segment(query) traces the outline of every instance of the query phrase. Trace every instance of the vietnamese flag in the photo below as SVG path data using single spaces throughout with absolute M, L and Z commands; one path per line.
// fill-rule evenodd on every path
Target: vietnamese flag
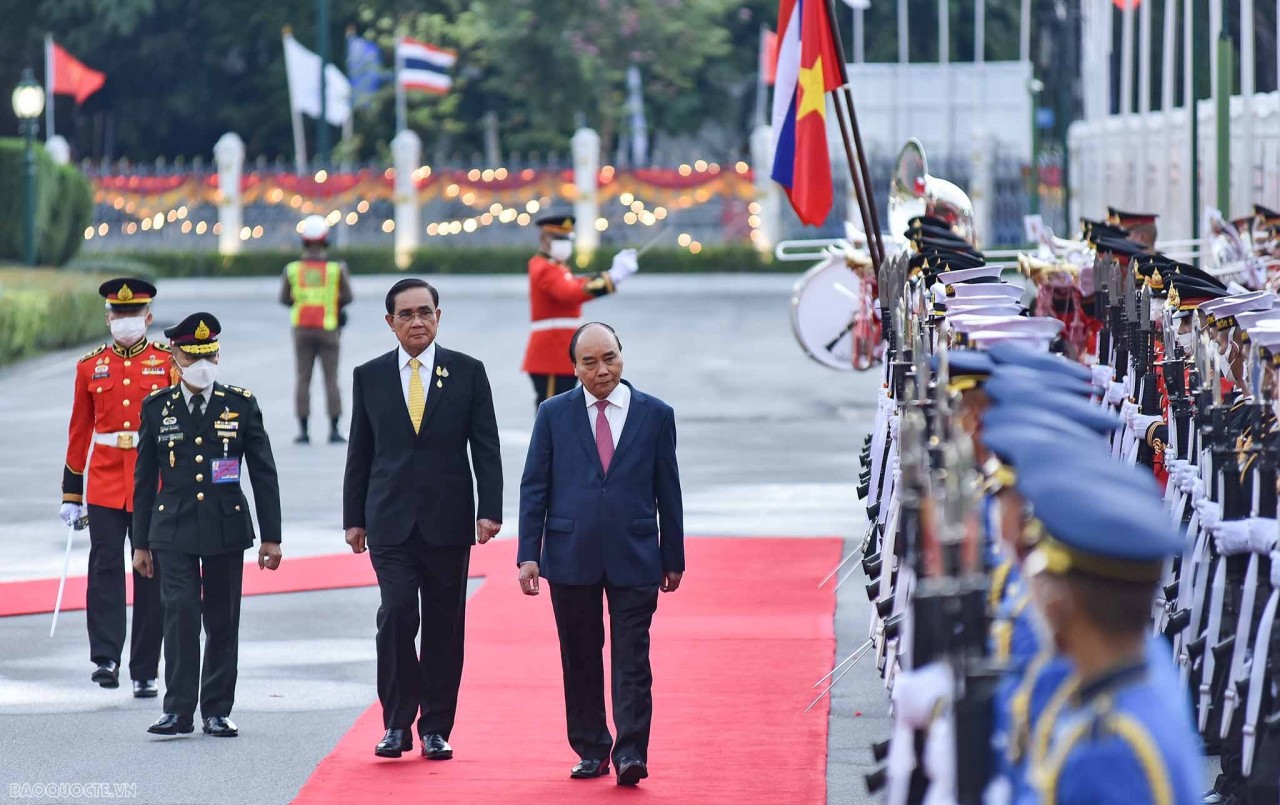
M 73 95 L 76 104 L 81 104 L 90 96 L 101 88 L 105 82 L 105 74 L 90 68 L 72 56 L 65 49 L 48 39 L 47 43 L 46 64 L 46 84 L 51 94 Z
M 840 65 L 824 0 L 781 0 L 779 16 L 779 41 L 773 113 L 775 144 L 772 178 L 784 187 L 798 217 L 807 226 L 820 226 L 831 210 L 833 197 L 831 169 L 827 140 L 826 117 L 827 112 L 826 93 L 841 86 Z

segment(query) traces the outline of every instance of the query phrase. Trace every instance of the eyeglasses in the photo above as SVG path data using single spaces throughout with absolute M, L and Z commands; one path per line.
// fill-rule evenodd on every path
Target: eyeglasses
M 433 308 L 425 307 L 416 311 L 404 310 L 395 314 L 395 318 L 402 323 L 408 324 L 413 322 L 416 319 L 420 319 L 424 322 L 433 320 L 436 312 Z

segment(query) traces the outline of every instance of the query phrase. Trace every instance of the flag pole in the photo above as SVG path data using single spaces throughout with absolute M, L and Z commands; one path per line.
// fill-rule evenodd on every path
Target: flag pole
M 316 158 L 319 164 L 323 166 L 329 160 L 329 125 L 327 117 L 327 106 L 326 67 L 329 61 L 328 12 L 329 0 L 317 0 L 317 50 L 319 57 L 319 114 L 316 120 L 317 144 Z
M 352 74 L 352 65 L 350 60 L 351 52 L 351 38 L 355 36 L 356 30 L 354 25 L 349 25 L 346 30 L 344 65 L 350 88 L 348 115 L 342 126 L 341 141 L 343 145 L 344 163 L 342 167 L 347 170 L 350 166 L 350 144 L 354 131 L 354 120 L 356 105 L 356 88 L 350 84 L 350 78 Z
M 835 22 L 834 0 L 827 0 L 828 27 L 836 48 L 841 85 L 834 94 L 835 108 L 846 155 L 848 167 L 866 232 L 869 252 L 877 274 L 885 258 L 883 242 L 876 207 L 870 194 L 871 184 L 870 172 L 866 159 L 849 81 L 842 38 Z M 845 108 L 841 104 L 841 99 L 847 108 L 848 121 L 846 125 Z
M 52 55 L 53 42 L 51 34 L 46 34 L 44 40 L 45 77 L 46 109 L 46 142 L 55 135 L 54 124 L 53 60 Z
M 307 162 L 306 145 L 302 117 L 295 101 L 295 91 L 289 71 L 286 64 L 286 76 L 288 88 L 293 138 L 295 151 L 295 169 L 298 174 L 304 174 L 307 170 Z M 291 28 L 287 26 L 282 30 L 282 41 L 285 47 L 288 48 L 288 40 L 292 39 Z
M 407 125 L 407 97 L 401 79 L 402 61 L 400 44 L 403 37 L 403 33 L 397 35 L 394 57 L 395 100 L 396 122 L 396 133 L 406 130 Z
M 764 74 L 767 27 L 763 23 L 760 27 L 759 40 L 759 51 L 757 63 L 756 110 L 757 125 L 764 125 L 766 121 L 766 103 L 767 97 L 766 78 Z

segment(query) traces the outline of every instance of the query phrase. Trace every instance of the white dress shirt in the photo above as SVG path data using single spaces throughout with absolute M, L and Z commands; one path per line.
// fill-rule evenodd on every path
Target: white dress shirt
M 188 411 L 191 412 L 191 401 L 195 394 L 185 382 L 179 381 L 179 385 L 183 396 L 184 403 Z M 202 390 L 198 393 L 202 395 L 203 400 L 202 407 L 202 411 L 207 411 L 209 407 L 213 389 L 211 387 Z
M 628 386 L 620 382 L 616 388 L 605 398 L 609 403 L 605 410 L 605 416 L 610 428 L 615 449 L 618 445 L 628 413 L 631 399 L 631 391 Z M 598 412 L 595 406 L 600 400 L 584 389 L 584 395 L 588 411 L 588 418 L 594 438 L 596 432 L 596 423 Z
M 432 384 L 432 373 L 434 369 L 436 349 L 434 341 L 418 356 L 421 366 L 417 370 L 422 380 L 424 392 L 424 402 L 429 394 Z M 410 364 L 411 357 L 401 345 L 398 350 L 400 374 L 403 397 L 407 408 L 408 404 L 412 368 Z

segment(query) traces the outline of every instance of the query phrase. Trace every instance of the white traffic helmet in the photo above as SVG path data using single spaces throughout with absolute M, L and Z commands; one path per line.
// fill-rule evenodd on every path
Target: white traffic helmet
M 304 243 L 326 242 L 330 231 L 330 227 L 323 216 L 311 215 L 304 219 L 299 226 L 299 231 Z

